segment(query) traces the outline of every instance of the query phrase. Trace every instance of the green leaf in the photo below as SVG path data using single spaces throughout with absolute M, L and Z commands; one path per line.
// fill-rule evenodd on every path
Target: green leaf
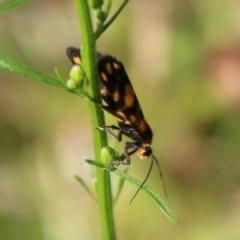
M 92 178 L 96 178 L 96 167 L 95 169 L 94 165 L 90 164 L 86 164 L 85 165 L 88 172 Z M 86 159 L 85 157 L 84 161 L 87 163 L 87 161 L 85 160 L 93 161 L 95 160 Z
M 89 164 L 93 165 L 97 167 L 103 168 L 107 168 L 106 167 L 104 164 L 93 160 L 85 159 L 85 163 L 86 162 Z
M 58 79 L 65 87 L 66 83 L 66 82 L 62 76 L 59 69 L 56 67 L 54 69 L 55 73 L 58 78 Z
M 172 221 L 177 223 L 178 221 L 177 217 L 176 216 L 167 204 L 167 203 L 163 201 L 159 195 L 152 189 L 149 186 L 145 185 L 142 188 L 154 201 L 160 208 L 163 213 Z M 135 179 L 127 174 L 116 169 L 114 172 L 116 174 L 122 178 L 129 181 L 134 184 L 138 186 L 138 188 L 141 184 L 141 182 Z
M 142 188 L 154 201 L 159 207 L 164 214 L 172 221 L 177 223 L 178 221 L 177 217 L 176 216 L 166 202 L 160 197 L 158 193 L 156 193 L 153 189 L 146 185 L 145 184 Z M 127 180 L 132 183 L 138 186 L 139 187 L 141 186 L 142 182 L 134 178 L 127 174 L 125 173 L 128 171 L 124 170 L 123 172 L 120 171 L 116 168 L 111 165 L 105 165 L 101 163 L 91 160 L 84 160 L 88 163 L 115 173 L 115 174 L 119 176 L 125 180 Z M 123 186 L 123 183 L 119 183 L 122 185 L 118 191 L 121 191 Z M 119 196 L 115 197 L 118 198 L 118 197 Z M 121 193 L 117 194 L 118 195 Z M 116 203 L 116 198 L 115 201 Z
M 28 3 L 32 2 L 32 0 L 8 0 L 10 1 L 6 1 L 5 3 L 0 4 L 0 14 L 1 14 L 8 11 L 13 9 L 24 5 Z
M 117 201 L 120 196 L 121 193 L 125 182 L 125 179 L 124 178 L 120 178 L 118 184 L 117 192 L 115 197 L 114 199 L 114 203 L 115 205 Z M 123 174 L 124 172 L 126 174 L 128 170 L 128 168 L 126 168 L 123 170 Z
M 78 89 L 69 90 L 66 86 L 65 84 L 58 80 L 49 76 L 43 74 L 31 68 L 17 62 L 1 54 L 0 55 L 0 68 L 3 68 L 20 75 L 26 77 L 36 80 L 40 82 L 43 82 L 49 85 L 60 88 L 60 89 L 65 90 L 82 97 L 86 100 L 91 100 L 89 96 L 83 91 Z
M 96 196 L 95 196 L 87 185 L 82 178 L 76 175 L 74 175 L 75 178 L 80 184 L 87 192 L 97 203 L 97 199 Z
M 124 8 L 126 4 L 127 4 L 129 0 L 124 0 L 124 1 L 119 8 L 115 13 L 105 24 L 101 26 L 101 25 L 100 23 L 101 28 L 100 26 L 95 33 L 95 39 L 98 39 L 103 32 L 107 29 L 118 16 Z M 110 10 L 112 0 L 110 0 L 106 8 L 105 13 L 106 19 L 108 15 Z

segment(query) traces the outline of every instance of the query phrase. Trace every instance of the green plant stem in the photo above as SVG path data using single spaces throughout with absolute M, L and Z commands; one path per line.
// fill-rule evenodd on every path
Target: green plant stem
M 95 37 L 93 31 L 87 0 L 75 0 L 75 4 L 77 9 L 80 26 L 80 30 L 82 39 L 82 46 L 83 46 L 81 50 L 83 62 L 83 68 L 85 72 L 87 79 L 89 80 L 88 85 L 88 93 L 90 97 L 94 98 L 97 102 L 101 101 L 96 61 L 96 52 Z M 98 199 L 103 236 L 103 240 L 112 240 L 116 239 L 115 232 L 113 215 L 112 208 L 112 197 L 110 179 L 110 175 L 108 171 L 98 168 L 97 169 L 97 181 Z M 103 147 L 107 145 L 107 141 L 106 134 L 101 131 L 93 130 L 93 135 L 94 149 L 96 160 L 100 162 L 100 152 Z M 92 126 L 105 126 L 104 116 L 102 112 L 97 105 L 89 101 L 89 106 L 91 121 Z

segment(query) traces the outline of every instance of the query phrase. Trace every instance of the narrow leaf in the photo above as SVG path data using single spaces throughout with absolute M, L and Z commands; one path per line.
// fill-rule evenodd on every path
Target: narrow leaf
M 99 162 L 93 160 L 87 159 L 85 159 L 85 163 L 86 162 L 89 164 L 93 165 L 97 167 L 104 168 L 105 168 L 107 167 L 103 164 Z
M 19 75 L 23 76 L 39 81 L 39 82 L 43 82 L 50 85 L 57 87 L 75 94 L 80 96 L 84 98 L 86 100 L 92 100 L 86 94 L 84 91 L 76 89 L 72 90 L 69 90 L 66 86 L 65 84 L 58 80 L 49 76 L 43 74 L 37 71 L 19 63 L 1 54 L 0 55 L 0 68 L 3 68 L 15 73 L 19 74 Z
M 24 5 L 31 2 L 33 0 L 6 0 L 5 3 L 1 3 L 0 6 L 0 14 L 1 14 L 8 11 L 13 9 Z
M 62 76 L 58 68 L 56 66 L 54 69 L 56 75 L 61 83 L 65 86 L 66 84 L 66 82 Z
M 89 164 L 88 163 L 86 160 L 93 161 L 95 160 L 85 159 L 87 158 L 84 159 L 86 163 L 85 166 L 89 174 L 92 178 L 96 178 L 96 168 L 93 166 L 95 165 Z
M 124 0 L 124 1 L 119 8 L 115 13 L 101 28 L 97 29 L 96 33 L 95 31 L 95 35 L 96 41 L 100 36 L 112 23 L 118 16 L 121 12 L 125 6 L 128 2 L 130 0 Z M 110 3 L 107 7 L 106 12 L 106 17 L 109 13 L 109 12 L 111 5 L 111 1 Z
M 174 222 L 178 222 L 178 220 L 176 216 L 167 204 L 167 203 L 163 201 L 159 195 L 152 189 L 149 186 L 145 185 L 142 188 L 145 192 L 149 194 L 155 202 L 160 208 L 165 215 L 172 221 Z M 114 172 L 116 174 L 122 178 L 123 178 L 138 186 L 142 185 L 141 184 L 141 182 L 133 178 L 127 174 L 116 169 Z
M 149 195 L 155 202 L 160 208 L 163 213 L 172 221 L 177 223 L 178 221 L 177 217 L 176 216 L 171 209 L 164 200 L 160 197 L 158 193 L 156 193 L 153 189 L 146 185 L 145 184 L 142 188 L 145 192 L 149 194 Z M 125 180 L 127 180 L 136 185 L 139 187 L 141 186 L 142 182 L 139 181 L 130 176 L 131 175 L 126 174 L 126 170 L 122 172 L 120 171 L 116 168 L 110 165 L 108 166 L 96 161 L 90 160 L 84 160 L 88 163 L 96 166 L 102 168 L 104 168 L 109 171 L 113 172 Z M 121 183 L 122 185 L 124 184 L 122 183 Z M 116 203 L 116 198 L 115 201 Z
M 125 179 L 124 178 L 120 178 L 118 184 L 117 192 L 115 197 L 114 199 L 114 203 L 115 205 L 117 201 L 120 196 L 121 193 L 125 182 Z M 123 174 L 124 172 L 126 174 L 128 170 L 128 168 L 126 168 L 123 170 Z
M 97 199 L 96 196 L 95 196 L 87 185 L 82 178 L 76 175 L 74 175 L 75 178 L 80 184 L 87 192 L 97 203 Z

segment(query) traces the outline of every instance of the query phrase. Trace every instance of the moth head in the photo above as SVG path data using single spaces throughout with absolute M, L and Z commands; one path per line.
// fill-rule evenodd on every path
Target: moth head
M 165 185 L 163 179 L 162 173 L 160 167 L 160 166 L 157 160 L 153 154 L 151 148 L 150 149 L 150 144 L 143 144 L 139 149 L 138 153 L 139 157 L 143 159 L 149 157 L 150 157 L 151 161 L 151 164 L 146 177 L 140 186 L 137 191 L 132 198 L 130 202 L 130 205 L 138 193 L 145 184 L 151 172 L 153 165 L 154 161 L 156 164 L 158 169 L 159 175 L 161 179 L 165 196 L 167 197 L 167 195 Z
M 152 155 L 152 150 L 150 146 L 150 143 L 145 143 L 140 146 L 137 155 L 138 153 L 139 158 L 144 159 Z

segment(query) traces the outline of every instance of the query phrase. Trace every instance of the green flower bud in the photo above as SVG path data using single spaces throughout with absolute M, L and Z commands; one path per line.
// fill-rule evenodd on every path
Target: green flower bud
M 70 78 L 67 82 L 67 85 L 69 89 L 73 89 L 77 87 L 77 86 L 81 86 L 83 82 L 84 78 L 85 75 L 83 70 L 81 66 L 77 65 L 74 65 L 71 70 L 70 73 Z
M 67 87 L 70 89 L 75 89 L 77 87 L 77 83 L 71 79 L 68 79 L 67 82 Z
M 101 7 L 103 4 L 103 0 L 88 0 L 88 4 L 90 8 L 97 9 L 101 8 Z
M 101 10 L 96 10 L 95 12 L 95 16 L 98 22 L 103 24 L 103 23 L 106 19 L 106 14 Z
M 81 66 L 77 65 L 74 65 L 71 70 L 70 73 L 70 78 L 74 81 L 78 82 L 78 83 L 82 81 L 83 80 L 85 75 L 83 70 Z
M 101 150 L 100 154 L 101 156 L 101 160 L 103 164 L 108 165 L 112 164 L 115 160 L 115 150 L 113 148 L 107 147 L 103 147 Z

